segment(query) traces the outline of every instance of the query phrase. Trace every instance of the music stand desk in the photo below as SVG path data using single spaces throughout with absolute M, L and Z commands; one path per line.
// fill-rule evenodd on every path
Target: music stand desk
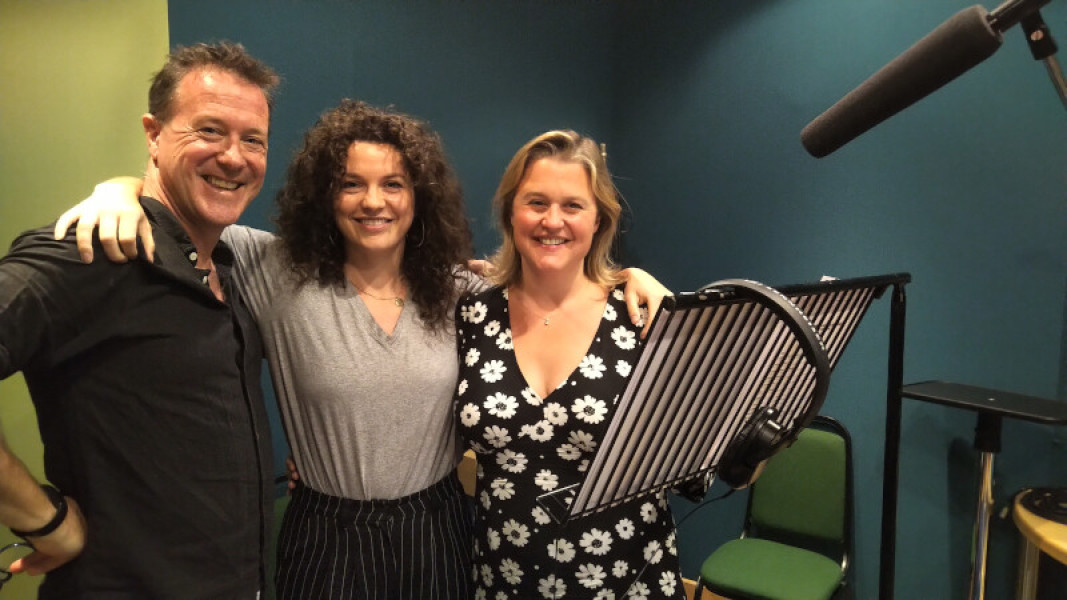
M 903 386 L 900 394 L 905 397 L 978 412 L 1053 425 L 1067 424 L 1067 403 L 1049 399 L 943 381 L 927 381 Z
M 977 425 L 975 429 L 975 447 L 980 453 L 981 471 L 974 531 L 974 540 L 970 588 L 967 598 L 971 600 L 982 600 L 984 596 L 984 583 L 988 552 L 989 526 L 993 508 L 992 472 L 994 454 L 1000 451 L 1001 425 L 1002 418 L 1006 417 L 1053 425 L 1067 424 L 1067 403 L 1049 399 L 943 381 L 928 381 L 902 386 L 900 396 L 977 412 Z

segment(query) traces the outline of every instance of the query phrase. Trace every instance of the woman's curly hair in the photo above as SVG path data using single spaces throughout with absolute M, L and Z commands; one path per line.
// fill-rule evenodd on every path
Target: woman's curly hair
M 375 108 L 363 102 L 345 99 L 335 108 L 326 112 L 306 134 L 303 147 L 297 152 L 289 166 L 285 183 L 277 196 L 278 214 L 275 221 L 290 264 L 301 281 L 315 280 L 323 285 L 344 285 L 345 241 L 336 224 L 334 206 L 345 172 L 349 147 L 356 141 L 390 145 L 398 151 L 413 185 L 414 216 L 405 241 L 401 272 L 421 318 L 434 330 L 442 329 L 452 317 L 457 287 L 457 266 L 471 257 L 472 237 L 465 211 L 461 187 L 447 159 L 439 136 L 425 124 L 410 116 L 386 109 Z

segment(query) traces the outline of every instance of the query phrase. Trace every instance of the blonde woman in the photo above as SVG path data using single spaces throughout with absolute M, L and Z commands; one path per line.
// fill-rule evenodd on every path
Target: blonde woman
M 456 312 L 461 374 L 454 404 L 461 437 L 478 453 L 475 534 L 475 597 L 496 600 L 550 598 L 584 599 L 637 598 L 684 598 L 675 543 L 675 526 L 664 495 L 649 496 L 558 526 L 536 502 L 538 496 L 580 481 L 614 414 L 613 399 L 621 392 L 639 353 L 640 327 L 626 319 L 619 272 L 609 257 L 621 207 L 597 143 L 572 131 L 551 131 L 535 138 L 520 149 L 508 166 L 493 200 L 504 242 L 493 258 L 492 289 L 462 297 Z

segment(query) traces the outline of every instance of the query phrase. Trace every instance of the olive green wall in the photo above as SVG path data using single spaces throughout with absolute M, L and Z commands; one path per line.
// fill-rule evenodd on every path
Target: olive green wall
M 66 207 L 87 194 L 104 173 L 140 173 L 146 156 L 140 132 L 140 115 L 147 110 L 147 84 L 169 49 L 167 2 L 159 0 L 110 0 L 104 3 L 81 0 L 0 0 L 0 181 L 0 243 L 5 249 L 20 231 L 52 221 Z M 0 424 L 11 447 L 39 478 L 43 478 L 41 448 L 34 412 L 20 375 L 0 382 Z M 2 589 L 0 599 L 31 598 L 40 578 L 17 576 Z M 12 535 L 0 527 L 0 546 L 14 541 Z

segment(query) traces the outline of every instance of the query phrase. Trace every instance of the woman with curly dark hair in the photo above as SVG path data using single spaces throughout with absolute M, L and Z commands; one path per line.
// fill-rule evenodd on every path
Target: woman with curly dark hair
M 402 114 L 378 110 L 361 102 L 345 99 L 338 107 L 324 114 L 318 123 L 306 134 L 304 147 L 292 158 L 286 182 L 278 195 L 278 231 L 293 267 L 305 278 L 317 280 L 320 284 L 342 284 L 347 277 L 369 300 L 382 300 L 371 293 L 376 291 L 391 298 L 409 296 L 425 323 L 434 329 L 442 328 L 454 309 L 455 298 L 456 266 L 470 258 L 471 240 L 459 183 L 446 159 L 439 138 L 419 122 Z M 340 215 L 335 215 L 334 198 L 350 196 L 356 188 L 345 176 L 346 163 L 351 160 L 350 147 L 355 141 L 392 147 L 409 177 L 414 204 L 412 218 L 397 231 L 405 242 L 394 249 L 400 262 L 398 274 L 385 276 L 388 281 L 374 285 L 357 272 L 350 273 L 359 259 L 361 245 L 347 246 Z
M 278 542 L 277 591 L 278 598 L 466 599 L 471 597 L 471 514 L 454 470 L 461 456 L 451 407 L 459 370 L 453 313 L 460 294 L 485 286 L 461 266 L 470 255 L 471 237 L 460 188 L 437 135 L 417 119 L 349 99 L 321 116 L 294 157 L 278 197 L 278 235 L 240 226 L 227 227 L 221 239 L 235 254 L 235 279 L 261 330 L 288 442 L 300 476 L 284 517 Z M 100 189 L 86 202 L 88 213 L 129 215 L 138 209 L 136 180 L 126 180 L 116 190 Z M 644 273 L 635 271 L 641 281 L 627 290 L 635 319 L 638 295 L 654 310 L 666 289 Z M 100 237 L 114 240 L 108 255 L 120 254 L 119 245 L 134 249 L 136 240 L 111 231 Z M 62 231 L 81 214 L 77 206 L 58 220 Z M 107 219 L 116 230 L 133 232 L 118 219 Z M 79 239 L 86 250 L 92 239 Z
M 438 136 L 422 123 L 405 115 L 345 99 L 310 128 L 290 165 L 285 183 L 277 197 L 279 238 L 242 228 L 227 237 L 238 253 L 241 278 L 268 345 L 272 369 L 292 454 L 301 476 L 283 520 L 278 549 L 277 590 L 278 598 L 469 598 L 470 524 L 462 490 L 454 471 L 460 456 L 448 407 L 458 371 L 451 317 L 457 297 L 471 279 L 457 268 L 470 258 L 471 238 L 461 191 Z

